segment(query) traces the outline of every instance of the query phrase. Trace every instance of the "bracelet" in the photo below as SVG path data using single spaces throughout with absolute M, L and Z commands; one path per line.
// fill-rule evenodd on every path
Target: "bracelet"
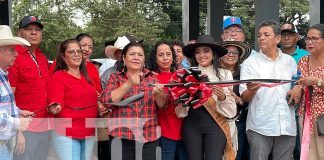
M 219 100 L 219 101 L 223 101 L 226 100 L 227 97 L 225 93 L 224 95 L 225 95 L 223 100 Z
M 317 83 L 317 86 L 320 87 L 322 86 L 322 79 L 319 79 Z

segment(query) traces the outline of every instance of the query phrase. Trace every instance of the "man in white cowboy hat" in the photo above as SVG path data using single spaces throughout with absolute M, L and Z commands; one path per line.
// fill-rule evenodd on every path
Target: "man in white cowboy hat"
M 30 43 L 24 39 L 19 37 L 14 37 L 9 26 L 5 25 L 0 25 L 0 95 L 1 93 L 0 100 L 0 155 L 1 159 L 11 160 L 12 158 L 13 138 L 16 134 L 17 130 L 23 131 L 27 129 L 31 120 L 30 116 L 34 114 L 29 111 L 24 110 L 20 110 L 16 105 L 11 87 L 10 87 L 7 76 L 8 74 L 7 69 L 12 65 L 13 65 L 17 55 L 16 51 L 14 50 L 15 45 L 23 45 L 30 46 Z
M 107 58 L 105 58 L 105 60 L 102 64 L 99 69 L 99 76 L 101 76 L 102 75 L 104 71 L 113 66 L 114 66 L 115 62 L 117 61 L 113 55 L 106 55 L 106 53 L 110 46 L 111 47 L 112 47 L 116 41 L 116 39 L 112 39 L 114 40 L 110 40 L 104 43 L 105 47 L 105 51 L 104 52 Z
M 103 89 L 105 88 L 109 79 L 111 73 L 116 73 L 119 69 L 120 64 L 119 63 L 122 59 L 121 54 L 122 56 L 122 51 L 125 46 L 131 42 L 135 42 L 142 43 L 144 39 L 140 39 L 133 35 L 127 34 L 129 35 L 121 36 L 123 37 L 118 37 L 114 43 L 114 45 L 107 45 L 105 49 L 105 52 L 106 56 L 112 58 L 116 60 L 116 63 L 111 67 L 105 70 L 102 74 L 100 78 L 101 80 L 101 84 Z
M 47 59 L 38 47 L 42 41 L 43 25 L 39 19 L 35 16 L 26 16 L 21 19 L 19 25 L 18 36 L 27 40 L 32 45 L 28 46 L 16 45 L 15 49 L 18 55 L 14 64 L 8 69 L 9 75 L 8 74 L 9 81 L 15 95 L 17 106 L 21 109 L 25 109 L 34 112 L 33 120 L 28 128 L 25 132 L 18 132 L 17 137 L 17 144 L 15 148 L 15 159 L 22 159 L 26 160 L 33 159 L 46 159 L 50 142 L 50 133 L 49 118 L 50 116 L 46 109 L 48 105 L 45 86 L 46 86 L 49 75 L 49 65 Z
M 127 34 L 124 36 L 115 38 L 116 39 L 105 42 L 105 51 L 106 57 L 107 57 L 105 61 L 99 69 L 99 72 L 100 76 L 102 75 L 104 71 L 105 71 L 109 68 L 114 66 L 115 62 L 117 61 L 114 54 L 115 54 L 116 51 L 120 51 L 130 42 L 135 42 L 142 43 L 143 41 L 143 39 L 139 38 L 132 34 Z M 119 40 L 118 44 L 115 45 L 116 40 L 119 38 Z

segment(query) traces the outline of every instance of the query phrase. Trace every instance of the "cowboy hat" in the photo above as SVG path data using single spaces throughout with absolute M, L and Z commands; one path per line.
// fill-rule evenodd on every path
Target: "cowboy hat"
M 219 43 L 219 44 L 224 47 L 233 46 L 237 47 L 240 53 L 238 54 L 240 55 L 239 62 L 241 63 L 246 59 L 248 58 L 252 50 L 252 47 L 248 44 L 243 42 L 237 41 L 225 41 L 221 43 Z
M 207 35 L 200 35 L 197 39 L 195 43 L 190 44 L 186 45 L 183 49 L 184 55 L 189 58 L 192 58 L 195 52 L 196 48 L 203 46 L 206 46 L 211 48 L 218 56 L 218 57 L 222 57 L 223 56 L 227 53 L 227 49 L 220 45 L 216 43 L 216 41 L 211 37 L 213 36 Z
M 5 25 L 0 25 L 0 46 L 18 45 L 23 45 L 30 46 L 30 43 L 26 40 L 22 38 L 18 37 L 14 37 L 11 30 L 9 26 Z
M 125 46 L 131 42 L 143 43 L 143 39 L 141 38 L 139 38 L 134 35 L 130 34 L 126 34 L 125 36 L 119 37 L 118 37 L 114 40 L 107 41 L 105 44 L 106 48 L 105 49 L 105 55 L 110 58 L 115 59 L 114 53 L 118 50 L 122 50 Z
M 106 46 L 105 50 L 105 54 L 107 57 L 115 59 L 114 53 L 118 50 L 122 50 L 126 45 L 130 43 L 130 40 L 125 36 L 121 37 L 118 37 L 116 41 L 113 46 L 111 45 Z

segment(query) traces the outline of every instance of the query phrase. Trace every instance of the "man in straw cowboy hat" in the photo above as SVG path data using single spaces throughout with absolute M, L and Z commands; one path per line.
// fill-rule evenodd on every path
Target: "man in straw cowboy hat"
M 46 86 L 49 75 L 49 66 L 48 61 L 39 48 L 38 48 L 42 41 L 43 25 L 37 16 L 26 16 L 21 19 L 19 25 L 18 36 L 27 40 L 32 45 L 28 46 L 16 45 L 15 49 L 18 54 L 15 64 L 8 69 L 9 75 L 8 74 L 9 81 L 15 95 L 17 106 L 21 109 L 26 109 L 35 112 L 34 118 L 28 129 L 24 132 L 18 132 L 17 137 L 17 144 L 15 150 L 15 159 L 46 159 L 50 142 L 50 131 L 49 118 L 50 116 L 46 109 L 48 105 L 46 90 L 45 86 Z
M 119 37 L 116 38 L 112 40 L 108 40 L 110 41 L 105 42 L 105 53 L 107 58 L 101 67 L 100 66 L 99 72 L 100 76 L 102 75 L 104 71 L 105 71 L 109 68 L 113 66 L 115 66 L 114 65 L 116 61 L 116 56 L 114 54 L 116 50 L 116 47 L 120 50 L 122 50 L 123 47 L 129 43 L 127 43 L 121 44 L 121 43 L 117 46 L 114 46 L 114 44 L 117 40 Z M 139 38 L 132 34 L 127 34 L 123 36 L 120 37 L 125 37 L 131 42 L 137 42 L 142 43 L 143 41 L 143 39 Z M 128 41 L 123 41 L 126 42 Z
M 10 87 L 7 76 L 8 74 L 7 70 L 10 66 L 14 64 L 17 54 L 15 50 L 15 45 L 23 45 L 30 46 L 30 43 L 24 39 L 19 37 L 14 37 L 9 26 L 5 25 L 0 25 L 0 95 L 1 93 L 0 100 L 0 155 L 1 159 L 11 160 L 12 158 L 13 146 L 13 138 L 16 134 L 17 130 L 23 131 L 27 129 L 31 120 L 29 117 L 34 113 L 24 110 L 20 110 L 16 105 L 11 87 Z
M 274 160 L 288 160 L 292 158 L 292 155 L 295 144 L 296 128 L 295 114 L 294 107 L 290 106 L 286 100 L 286 96 L 290 89 L 290 83 L 277 86 L 271 88 L 263 87 L 261 83 L 257 82 L 251 82 L 253 83 L 241 84 L 239 89 L 242 98 L 245 102 L 249 102 L 249 109 L 246 126 L 246 132 L 250 147 L 250 160 L 267 160 L 271 152 Z M 293 75 L 295 75 L 297 71 L 296 63 L 292 57 L 282 52 L 277 46 L 281 39 L 279 23 L 273 20 L 269 20 L 261 23 L 258 29 L 258 44 L 260 48 L 260 52 L 251 56 L 242 63 L 241 68 L 241 79 L 291 79 Z

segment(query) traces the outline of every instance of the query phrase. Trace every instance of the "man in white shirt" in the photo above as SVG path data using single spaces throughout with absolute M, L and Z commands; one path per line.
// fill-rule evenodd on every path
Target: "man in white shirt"
M 261 83 L 257 82 L 245 84 L 240 85 L 240 93 L 243 100 L 249 103 L 249 111 L 248 113 L 246 131 L 248 140 L 250 145 L 250 160 L 267 160 L 271 151 L 273 159 L 278 160 L 288 160 L 292 158 L 292 155 L 295 144 L 296 128 L 295 114 L 294 107 L 289 105 L 286 99 L 287 92 L 290 90 L 290 84 L 285 84 L 270 88 L 265 87 L 261 87 Z M 258 44 L 260 48 L 260 52 L 251 56 L 246 60 L 243 63 L 241 67 L 241 79 L 291 79 L 293 75 L 297 73 L 297 67 L 294 59 L 290 56 L 281 52 L 281 51 L 277 46 L 281 39 L 279 25 L 276 21 L 270 20 L 262 23 L 259 28 L 258 35 Z

